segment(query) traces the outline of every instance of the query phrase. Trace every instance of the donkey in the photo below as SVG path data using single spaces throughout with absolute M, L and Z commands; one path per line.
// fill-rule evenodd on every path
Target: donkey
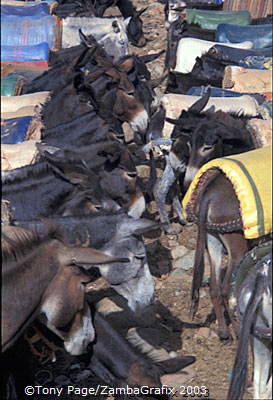
M 7 349 L 16 341 L 35 318 L 42 314 L 46 317 L 45 325 L 64 341 L 65 350 L 73 355 L 79 355 L 86 351 L 88 344 L 94 340 L 95 336 L 90 310 L 85 299 L 85 284 L 90 281 L 90 277 L 80 268 L 90 269 L 95 264 L 107 264 L 118 261 L 125 262 L 126 258 L 112 257 L 94 249 L 75 247 L 69 247 L 63 243 L 55 230 L 49 229 L 47 234 L 42 240 L 35 232 L 18 227 L 4 226 L 3 230 L 2 245 L 3 268 L 2 285 L 2 345 L 3 352 Z
M 210 95 L 210 88 L 207 93 L 190 107 L 187 111 L 183 110 L 178 120 L 167 118 L 167 121 L 175 125 L 171 136 L 172 142 L 172 146 L 169 154 L 165 156 L 166 162 L 166 166 L 162 176 L 156 182 L 153 188 L 153 192 L 159 211 L 161 222 L 165 224 L 165 231 L 172 234 L 172 230 L 165 206 L 166 199 L 169 191 L 180 181 L 180 185 L 184 194 L 187 189 L 198 169 L 207 162 L 212 159 L 228 155 L 240 153 L 254 149 L 254 143 L 250 133 L 246 127 L 247 118 L 242 118 L 234 114 L 230 114 L 220 111 L 203 111 L 209 101 Z M 173 207 L 177 214 L 181 224 L 185 224 L 179 199 L 177 193 L 172 199 Z
M 254 399 L 272 399 L 272 380 L 271 376 L 272 364 L 272 242 L 268 242 L 256 247 L 252 251 L 247 254 L 239 265 L 236 271 L 234 286 L 234 293 L 239 316 L 241 323 L 239 338 L 234 366 L 228 394 L 228 400 L 238 399 L 242 399 L 243 394 L 246 381 L 247 361 L 248 355 L 247 356 L 248 345 L 251 344 L 254 358 Z
M 228 298 L 230 293 L 230 287 L 231 277 L 235 267 L 241 260 L 247 252 L 260 242 L 267 236 L 262 236 L 256 239 L 246 239 L 244 235 L 243 223 L 240 211 L 240 204 L 232 184 L 226 176 L 216 168 L 212 168 L 207 174 L 199 188 L 193 201 L 190 201 L 186 207 L 189 221 L 197 222 L 198 228 L 198 236 L 193 271 L 193 276 L 191 296 L 191 313 L 193 317 L 198 309 L 199 297 L 199 290 L 201 286 L 204 272 L 204 253 L 206 249 L 209 256 L 211 272 L 210 293 L 216 316 L 218 323 L 218 336 L 223 340 L 229 340 L 231 338 L 225 316 L 226 311 L 229 314 Z M 222 256 L 225 251 L 228 256 L 228 263 L 225 270 L 222 266 Z

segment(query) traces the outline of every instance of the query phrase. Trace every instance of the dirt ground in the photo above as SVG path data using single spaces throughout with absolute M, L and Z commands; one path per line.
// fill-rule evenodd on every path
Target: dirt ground
M 176 333 L 172 337 L 174 341 L 170 345 L 171 349 L 176 349 L 177 353 L 187 355 L 194 355 L 197 361 L 185 371 L 189 372 L 188 378 L 182 375 L 180 380 L 179 375 L 169 376 L 166 381 L 171 386 L 175 386 L 179 389 L 180 384 L 186 381 L 185 386 L 195 386 L 199 387 L 203 386 L 207 387 L 206 395 L 199 395 L 194 398 L 208 398 L 216 400 L 226 399 L 236 348 L 236 340 L 229 344 L 221 344 L 216 334 L 216 322 L 211 323 L 209 328 L 200 327 L 211 312 L 211 306 L 208 287 L 202 288 L 199 310 L 193 322 L 188 314 L 192 273 L 192 267 L 196 238 L 196 225 L 191 225 L 183 228 L 181 232 L 174 236 L 167 236 L 162 233 L 159 239 L 146 239 L 150 265 L 153 275 L 157 275 L 156 282 L 156 299 L 161 302 L 180 323 Z M 166 48 L 167 43 L 164 16 L 164 5 L 152 0 L 132 0 L 138 9 L 148 7 L 147 11 L 142 15 L 144 32 L 148 42 L 144 48 L 130 47 L 131 52 L 141 55 L 154 53 Z M 164 71 L 164 53 L 160 58 L 148 64 L 153 79 L 163 75 Z M 248 385 L 244 399 L 251 399 L 251 385 Z M 172 259 L 172 255 L 179 255 L 179 250 L 185 253 L 184 258 Z M 162 87 L 158 94 L 163 96 Z

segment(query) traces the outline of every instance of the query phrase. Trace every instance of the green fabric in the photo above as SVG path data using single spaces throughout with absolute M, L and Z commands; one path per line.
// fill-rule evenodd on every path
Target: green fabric
M 18 94 L 17 91 L 18 85 L 22 79 L 22 77 L 17 75 L 10 75 L 10 76 L 2 78 L 1 79 L 1 96 L 13 96 L 17 94 Z
M 231 12 L 221 11 L 213 11 L 194 9 L 186 9 L 187 17 L 187 23 L 195 23 L 200 25 L 204 29 L 216 30 L 218 25 L 222 23 L 226 23 L 240 25 L 249 25 L 251 21 L 250 13 L 247 10 Z

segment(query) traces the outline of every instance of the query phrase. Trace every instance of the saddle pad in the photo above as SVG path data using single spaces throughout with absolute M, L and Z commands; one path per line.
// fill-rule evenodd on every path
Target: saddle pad
M 257 102 L 254 97 L 248 95 L 244 95 L 239 97 L 210 97 L 210 98 L 204 110 L 205 111 L 212 109 L 215 111 L 221 110 L 225 112 L 235 112 L 241 115 L 246 115 L 250 116 L 255 117 L 259 115 L 259 106 Z M 166 111 L 166 117 L 174 119 L 177 119 L 182 111 L 182 110 L 186 110 L 197 101 L 202 97 L 196 96 L 187 95 L 171 94 L 165 94 L 162 99 L 162 103 Z M 173 125 L 166 121 L 165 122 L 163 131 L 163 135 L 165 138 L 169 138 L 173 129 Z
M 268 15 L 272 14 L 272 0 L 261 0 L 263 1 L 255 0 L 225 0 L 224 2 L 223 9 L 229 11 L 235 11 L 247 9 L 251 13 L 251 17 L 254 18 L 260 18 L 265 17 Z
M 20 17 L 20 18 L 24 18 L 35 19 L 40 18 L 43 16 L 49 15 L 49 7 L 47 3 L 46 2 L 42 2 L 28 7 L 17 6 L 7 5 L 1 5 L 1 19 L 12 19 Z
M 249 56 L 239 62 L 240 67 L 241 66 L 248 69 L 257 69 L 268 70 L 272 70 L 272 57 L 253 56 Z
M 20 143 L 14 144 L 1 144 L 1 168 L 3 171 L 8 170 L 19 168 L 26 165 L 32 164 L 36 157 L 38 153 L 37 146 L 36 148 L 36 143 L 41 142 L 38 140 L 27 140 Z
M 26 80 L 21 76 L 14 74 L 12 74 L 7 77 L 1 77 L 1 96 L 16 96 L 20 95 L 21 92 L 24 84 L 25 84 Z
M 61 38 L 60 37 L 60 23 L 59 18 L 49 15 L 36 19 L 21 19 L 1 20 L 1 46 L 28 46 L 37 45 L 41 43 L 48 43 L 49 48 L 53 50 L 58 50 L 60 47 Z
M 24 117 L 6 120 L 1 120 L 1 143 L 4 144 L 14 144 L 23 142 L 27 137 L 28 127 L 33 117 L 31 116 L 28 116 Z
M 272 119 L 263 119 L 253 118 L 248 121 L 247 126 L 248 130 L 251 132 L 254 143 L 256 148 L 268 146 L 272 144 Z
M 246 239 L 252 239 L 257 238 L 272 232 L 272 146 L 266 147 L 239 154 L 212 160 L 207 163 L 200 168 L 190 186 L 182 202 L 184 213 L 187 213 L 187 205 L 198 184 L 200 178 L 210 169 L 220 169 L 232 183 L 240 204 L 241 213 L 243 224 L 244 235 Z
M 272 72 L 269 70 L 265 70 L 249 69 L 241 67 L 235 66 L 228 66 L 225 68 L 224 77 L 222 82 L 222 86 L 224 89 L 228 89 L 240 92 L 261 93 L 272 91 Z
M 29 106 L 35 106 L 40 104 L 44 104 L 50 97 L 50 91 L 42 91 L 44 92 L 39 92 L 18 96 L 1 96 L 1 115 L 2 113 L 11 112 L 15 112 L 21 108 Z
M 49 53 L 49 48 L 48 43 L 44 42 L 45 43 L 41 43 L 34 45 L 13 46 L 5 45 L 1 45 L 1 61 L 4 62 L 43 62 L 48 61 Z
M 248 95 L 248 93 L 243 93 L 237 92 L 230 90 L 224 89 L 217 87 L 210 86 L 211 96 L 212 97 L 239 97 L 243 95 Z M 188 95 L 195 96 L 201 96 L 203 97 L 207 92 L 208 87 L 206 86 L 194 86 L 188 90 L 186 94 Z M 250 95 L 253 96 L 259 104 L 263 103 L 265 99 L 264 94 L 254 93 Z
M 176 64 L 175 71 L 183 73 L 187 73 L 191 72 L 194 66 L 197 57 L 201 57 L 204 54 L 210 50 L 210 48 L 221 43 L 215 42 L 199 39 L 193 38 L 183 38 L 179 40 L 176 55 Z M 222 44 L 228 47 L 244 49 L 250 49 L 253 45 L 251 41 L 247 41 L 240 43 L 230 43 Z
M 113 56 L 123 56 L 129 54 L 128 46 L 129 42 L 127 37 L 126 26 L 122 18 L 108 18 L 86 17 L 68 17 L 62 20 L 62 48 L 66 48 L 78 45 L 82 42 L 79 36 L 79 30 L 80 28 L 85 35 L 92 35 L 104 48 L 107 53 Z
M 193 23 L 198 24 L 204 29 L 216 30 L 218 25 L 222 23 L 226 23 L 242 25 L 249 25 L 251 21 L 250 13 L 246 10 L 235 12 L 220 11 L 192 9 L 186 9 L 187 21 L 189 23 Z
M 216 35 L 216 41 L 224 43 L 238 43 L 244 41 L 252 41 L 254 49 L 264 48 L 272 46 L 272 24 L 253 25 L 245 26 L 240 26 L 232 24 L 220 24 L 217 28 Z

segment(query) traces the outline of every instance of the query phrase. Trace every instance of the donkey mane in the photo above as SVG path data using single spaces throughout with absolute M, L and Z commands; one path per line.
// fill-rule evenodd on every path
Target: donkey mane
M 34 178 L 42 174 L 45 174 L 52 169 L 49 163 L 45 161 L 41 161 L 31 165 L 27 165 L 13 170 L 2 173 L 2 184 L 15 184 L 28 178 Z
M 55 239 L 63 241 L 62 235 L 61 234 L 57 227 L 56 228 L 53 224 L 48 226 L 46 233 L 40 236 L 37 231 L 20 228 L 12 226 L 7 226 L 3 227 L 1 243 L 2 241 L 2 257 L 3 263 L 16 262 L 26 256 L 35 249 L 42 244 L 50 240 Z

